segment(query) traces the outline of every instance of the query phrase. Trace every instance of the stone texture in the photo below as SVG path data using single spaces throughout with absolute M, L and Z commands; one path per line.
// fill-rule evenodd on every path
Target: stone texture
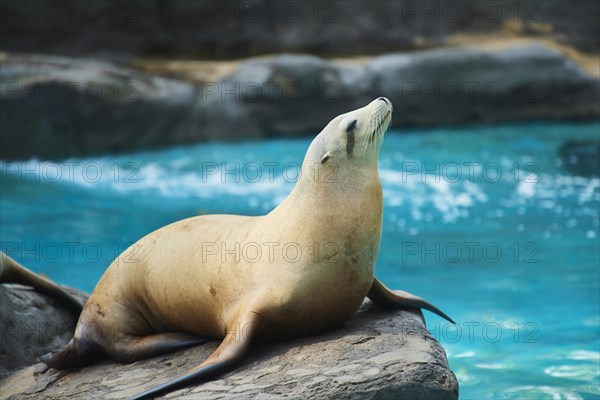
M 4 378 L 19 369 L 37 362 L 37 357 L 66 344 L 70 339 L 79 315 L 74 313 L 57 301 L 26 286 L 1 284 L 0 292 L 0 379 Z M 66 288 L 70 293 L 83 300 L 87 299 L 88 295 L 75 289 Z
M 221 79 L 214 88 L 216 92 L 205 90 L 207 101 L 198 105 L 226 110 L 227 114 L 226 118 L 219 118 L 212 129 L 227 135 L 220 121 L 225 120 L 227 125 L 236 124 L 236 130 L 230 133 L 239 136 L 241 132 L 250 132 L 251 136 L 260 135 L 264 137 L 295 136 L 318 133 L 333 117 L 357 107 L 366 105 L 365 98 L 370 97 L 369 101 L 375 97 L 372 93 L 366 96 L 358 90 L 354 91 L 354 83 L 361 78 L 361 71 L 357 68 L 344 68 L 347 76 L 343 75 L 339 65 L 313 56 L 284 54 L 278 56 L 253 59 L 242 63 L 235 72 Z M 371 80 L 371 75 L 364 71 L 362 75 Z M 349 76 L 349 71 L 356 72 L 357 76 Z
M 43 158 L 58 158 L 84 154 L 116 152 L 142 147 L 157 146 L 189 141 L 185 132 L 180 129 L 180 122 L 189 117 L 192 104 L 196 98 L 196 87 L 185 82 L 139 73 L 134 70 L 103 61 L 48 56 L 4 53 L 0 55 L 2 66 L 0 73 L 0 125 L 2 129 L 2 158 L 26 158 L 34 155 Z
M 332 398 L 353 399 L 458 399 L 458 386 L 456 378 L 449 368 L 444 350 L 425 328 L 420 312 L 388 311 L 374 306 L 366 299 L 359 312 L 343 326 L 334 331 L 308 338 L 269 344 L 254 344 L 245 362 L 236 370 L 214 381 L 187 388 L 168 394 L 164 398 L 193 399 L 282 399 L 328 399 Z M 3 399 L 78 399 L 83 398 L 123 399 L 155 385 L 183 374 L 206 358 L 218 346 L 216 341 L 190 349 L 126 365 L 107 360 L 77 371 L 57 371 L 39 363 L 24 369 L 0 382 L 0 392 Z
M 596 118 L 600 116 L 600 81 L 588 74 L 561 52 L 533 42 L 493 50 L 470 47 L 452 47 L 417 52 L 389 54 L 358 62 L 338 62 L 307 55 L 285 54 L 248 60 L 211 81 L 192 82 L 162 77 L 109 62 L 48 56 L 1 53 L 0 120 L 2 140 L 0 158 L 7 160 L 35 157 L 50 159 L 118 152 L 211 140 L 237 140 L 315 135 L 335 116 L 365 105 L 378 96 L 390 97 L 394 105 L 392 128 L 418 125 L 423 126 L 532 120 Z
M 531 43 L 494 50 L 488 50 L 465 47 L 446 48 L 414 53 L 385 55 L 371 60 L 369 67 L 377 77 L 377 91 L 391 100 L 395 106 L 394 125 L 430 125 L 478 122 L 498 122 L 524 120 L 573 119 L 591 118 L 600 115 L 600 105 L 596 100 L 600 93 L 597 80 L 591 77 L 573 62 L 558 51 L 536 43 Z

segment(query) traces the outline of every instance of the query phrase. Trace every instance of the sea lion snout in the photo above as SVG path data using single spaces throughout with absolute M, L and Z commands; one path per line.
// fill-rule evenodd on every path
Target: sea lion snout
M 380 107 L 386 107 L 391 113 L 393 110 L 393 105 L 391 101 L 388 98 L 384 97 L 378 97 L 378 98 L 374 100 L 371 104 L 375 103 Z
M 380 145 L 383 138 L 383 135 L 389 126 L 393 110 L 393 106 L 390 100 L 384 97 L 379 97 L 368 104 L 365 108 L 368 113 L 368 125 L 366 131 L 366 139 L 369 141 L 377 141 Z
M 366 106 L 368 107 L 366 108 L 375 108 L 377 113 L 377 109 L 379 109 L 383 110 L 383 112 L 387 113 L 389 111 L 390 115 L 393 110 L 393 105 L 391 101 L 387 98 L 385 97 L 378 97 L 378 98 L 374 100 Z
M 313 165 L 318 164 L 325 165 L 332 162 L 337 166 L 346 165 L 349 160 L 355 166 L 367 165 L 369 166 L 376 165 L 379 149 L 386 131 L 390 125 L 393 108 L 391 101 L 384 97 L 378 97 L 363 107 L 343 114 L 333 119 L 317 136 L 311 144 L 305 158 L 306 165 Z
M 365 117 L 373 117 L 376 113 L 381 112 L 388 113 L 393 111 L 393 104 L 388 98 L 384 97 L 378 97 L 369 103 L 364 107 L 355 111 L 355 112 L 363 110 L 366 111 Z
M 384 97 L 378 97 L 364 107 L 348 113 L 342 116 L 340 120 L 341 126 L 345 131 L 346 134 L 351 134 L 355 136 L 357 141 L 361 140 L 366 141 L 380 141 L 382 135 L 387 129 L 391 120 L 391 116 L 393 111 L 393 106 L 390 100 Z

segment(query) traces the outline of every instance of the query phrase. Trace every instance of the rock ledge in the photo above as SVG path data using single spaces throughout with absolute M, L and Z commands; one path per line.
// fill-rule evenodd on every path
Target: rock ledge
M 241 367 L 217 380 L 171 393 L 164 398 L 199 399 L 250 398 L 259 399 L 354 398 L 369 399 L 458 399 L 458 385 L 455 375 L 449 368 L 444 350 L 425 328 L 419 313 L 382 310 L 366 299 L 357 314 L 341 328 L 322 335 L 279 343 L 254 345 L 247 359 Z M 218 346 L 216 341 L 186 350 L 126 365 L 108 360 L 76 371 L 57 371 L 39 363 L 21 370 L 0 382 L 0 397 L 8 399 L 79 399 L 84 395 L 88 398 L 121 399 L 129 397 L 150 387 L 183 374 L 206 358 Z
M 563 119 L 572 120 L 594 119 L 600 115 L 599 96 L 600 82 L 561 52 L 536 42 L 530 42 L 499 49 L 459 46 L 407 53 L 395 53 L 372 58 L 360 64 L 338 62 L 307 55 L 287 54 L 249 59 L 231 67 L 231 71 L 202 82 L 165 77 L 119 64 L 97 60 L 0 52 L 0 117 L 3 145 L 0 149 L 0 158 L 6 160 L 35 158 L 50 159 L 130 151 L 214 140 L 227 141 L 315 135 L 335 116 L 363 106 L 378 96 L 387 96 L 395 106 L 391 127 L 446 125 Z M 204 70 L 197 62 L 189 73 L 200 73 Z

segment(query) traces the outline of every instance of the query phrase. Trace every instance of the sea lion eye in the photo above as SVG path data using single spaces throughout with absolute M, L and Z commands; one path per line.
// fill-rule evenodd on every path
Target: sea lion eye
M 351 132 L 356 128 L 357 120 L 355 119 L 356 120 L 352 120 L 348 125 L 346 131 L 346 133 L 350 133 Z
M 347 143 L 346 148 L 348 156 L 352 154 L 355 142 L 355 136 L 354 131 L 356 127 L 357 121 L 356 119 L 349 123 L 346 130 L 347 136 Z

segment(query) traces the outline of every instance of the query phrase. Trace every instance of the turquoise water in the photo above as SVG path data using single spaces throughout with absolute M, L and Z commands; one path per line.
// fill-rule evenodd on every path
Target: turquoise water
M 448 352 L 450 365 L 460 381 L 461 399 L 597 399 L 600 395 L 600 318 L 599 233 L 600 179 L 569 176 L 555 153 L 567 139 L 599 140 L 600 123 L 561 124 L 551 123 L 411 131 L 387 134 L 380 155 L 380 174 L 384 190 L 384 233 L 376 274 L 390 286 L 424 296 L 458 321 L 456 327 L 427 312 L 428 327 Z M 108 264 L 126 246 L 152 230 L 179 219 L 203 213 L 240 213 L 254 215 L 266 213 L 281 201 L 291 189 L 310 139 L 232 144 L 205 144 L 118 156 L 68 160 L 50 163 L 37 160 L 2 164 L 1 231 L 2 249 L 29 267 L 65 284 L 91 291 Z

